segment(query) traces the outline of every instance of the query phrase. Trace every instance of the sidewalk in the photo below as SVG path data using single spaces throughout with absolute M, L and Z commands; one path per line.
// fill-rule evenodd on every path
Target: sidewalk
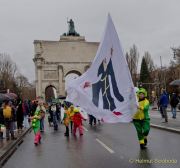
M 150 106 L 151 109 L 155 111 L 158 111 L 157 107 Z M 168 106 L 167 111 L 170 112 L 171 112 L 171 108 L 172 107 Z M 177 107 L 176 110 L 178 112 L 180 112 L 180 111 Z M 153 109 L 154 108 L 156 109 Z
M 23 137 L 31 130 L 31 128 L 27 128 L 29 129 L 25 129 L 21 134 L 15 134 L 17 138 L 16 140 L 11 140 L 7 141 L 5 137 L 3 140 L 0 140 L 0 168 L 12 154 L 18 147 L 23 141 Z
M 174 132 L 179 133 L 180 133 L 180 113 L 178 110 L 177 114 L 176 119 L 174 119 L 172 118 L 172 114 L 169 110 L 168 115 L 168 123 L 163 123 L 164 119 L 162 119 L 160 112 L 156 110 L 150 110 L 151 124 L 151 126 L 157 128 L 165 130 Z

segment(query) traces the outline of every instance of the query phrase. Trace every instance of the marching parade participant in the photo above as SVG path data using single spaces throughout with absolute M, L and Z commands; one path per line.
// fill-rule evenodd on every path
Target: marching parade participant
M 68 107 L 64 102 L 64 113 L 63 122 L 65 126 L 66 130 L 67 131 L 63 134 L 68 137 L 69 137 L 69 127 L 70 117 L 70 113 L 68 109 Z
M 70 122 L 71 134 L 73 130 L 73 122 L 74 110 L 74 106 L 72 104 L 69 109 L 70 115 Z
M 147 92 L 144 88 L 140 88 L 137 92 L 138 100 L 139 104 L 137 112 L 134 114 L 133 118 L 133 122 L 136 129 L 139 141 L 140 147 L 141 149 L 145 149 L 147 144 L 147 137 L 149 133 L 150 129 L 150 125 L 149 108 L 149 101 L 147 99 Z
M 39 100 L 38 105 L 35 112 L 33 116 L 31 117 L 30 118 L 32 122 L 32 127 L 34 131 L 35 136 L 34 140 L 34 144 L 37 145 L 40 143 L 41 139 L 41 133 L 40 133 L 42 130 L 42 128 L 44 132 L 44 119 L 45 107 L 43 105 L 43 101 L 41 100 Z
M 54 100 L 49 108 L 50 117 L 49 120 L 49 126 L 51 122 L 53 122 L 54 130 L 57 131 L 58 129 L 58 111 L 57 106 L 55 100 Z
M 31 117 L 32 122 L 32 126 L 35 136 L 34 140 L 34 144 L 37 145 L 40 143 L 41 137 L 40 130 L 40 126 L 41 114 L 40 109 L 37 109 L 35 112 L 34 116 Z
M 76 133 L 77 127 L 79 129 L 79 133 L 81 137 L 83 135 L 82 120 L 85 120 L 80 113 L 80 112 L 78 108 L 75 108 L 74 110 L 73 123 L 74 127 L 73 130 L 73 134 L 76 135 Z

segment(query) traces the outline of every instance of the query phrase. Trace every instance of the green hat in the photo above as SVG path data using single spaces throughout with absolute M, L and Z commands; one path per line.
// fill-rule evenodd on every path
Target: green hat
M 139 94 L 142 93 L 146 96 L 144 97 L 147 97 L 147 92 L 144 88 L 140 88 L 137 93 Z

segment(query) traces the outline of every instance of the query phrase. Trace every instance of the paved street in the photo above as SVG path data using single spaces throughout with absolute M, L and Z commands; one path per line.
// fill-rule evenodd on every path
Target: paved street
M 33 168 L 55 168 L 59 167 L 66 168 L 96 168 L 102 168 L 137 167 L 149 167 L 154 168 L 167 167 L 171 167 L 180 168 L 179 158 L 180 144 L 180 134 L 172 133 L 170 132 L 152 128 L 149 137 L 148 150 L 140 151 L 137 139 L 135 130 L 132 124 L 107 124 L 99 125 L 95 127 L 91 128 L 89 125 L 85 124 L 85 133 L 83 137 L 76 136 L 78 137 L 71 136 L 68 138 L 64 137 L 64 127 L 62 124 L 58 132 L 54 132 L 53 129 L 46 126 L 46 131 L 43 136 L 42 144 L 37 147 L 34 146 L 33 141 L 33 132 L 27 135 L 23 143 L 7 162 L 4 167 L 7 168 Z M 150 164 L 136 163 L 139 161 L 136 159 L 141 159 L 148 160 L 153 162 L 157 159 L 159 162 L 164 159 L 170 160 L 172 159 L 177 160 L 177 163 L 171 164 L 166 164 L 156 163 Z

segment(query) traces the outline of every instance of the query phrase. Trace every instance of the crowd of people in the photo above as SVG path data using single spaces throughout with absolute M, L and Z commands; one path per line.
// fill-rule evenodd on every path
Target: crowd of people
M 58 130 L 58 123 L 63 123 L 65 127 L 65 131 L 64 136 L 69 137 L 70 133 L 75 136 L 76 136 L 76 132 L 78 128 L 79 131 L 79 136 L 83 136 L 83 126 L 82 121 L 87 119 L 82 116 L 80 108 L 75 106 L 71 103 L 70 106 L 65 100 L 62 104 L 58 104 L 53 101 L 52 102 L 48 108 L 49 115 L 48 118 L 49 126 L 54 126 L 54 131 Z M 134 115 L 133 118 L 133 122 L 136 129 L 141 149 L 145 149 L 147 144 L 147 137 L 149 133 L 150 129 L 150 125 L 149 108 L 150 104 L 147 98 L 147 92 L 144 88 L 140 88 L 137 92 L 138 102 L 139 100 L 139 105 L 137 111 Z M 33 127 L 35 135 L 34 144 L 37 145 L 41 142 L 41 137 L 40 122 L 42 117 L 41 112 L 42 108 L 37 108 L 35 115 L 31 117 Z M 93 115 L 89 115 L 89 123 L 92 127 L 92 125 L 96 125 L 96 119 Z M 62 119 L 61 118 L 61 109 L 65 110 L 64 111 L 64 115 Z M 98 122 L 100 122 L 99 119 Z
M 164 88 L 163 90 L 162 88 L 161 93 L 158 103 L 158 107 L 162 117 L 165 121 L 163 122 L 167 123 L 168 121 L 167 109 L 169 105 L 171 106 L 172 118 L 175 119 L 176 119 L 176 117 L 177 107 L 180 111 L 180 104 L 179 106 L 180 98 L 180 93 L 173 93 L 170 95 L 169 95 Z
M 50 127 L 54 127 L 54 131 L 57 131 L 59 126 L 59 124 L 64 124 L 65 128 L 65 132 L 64 135 L 69 138 L 70 132 L 75 136 L 76 136 L 76 132 L 78 128 L 79 132 L 79 135 L 82 136 L 83 134 L 82 121 L 87 119 L 82 116 L 80 112 L 80 108 L 74 106 L 73 104 L 69 105 L 64 101 L 61 105 L 61 103 L 56 103 L 56 101 L 52 101 L 49 105 L 45 107 L 44 103 L 41 101 L 39 101 L 35 111 L 34 115 L 31 116 L 30 119 L 32 122 L 32 127 L 34 131 L 35 136 L 34 140 L 34 144 L 37 145 L 40 143 L 41 143 L 41 132 L 44 132 L 44 124 L 45 112 L 49 113 L 48 118 L 49 125 Z M 64 114 L 63 118 L 61 118 L 61 111 L 63 108 Z M 70 126 L 70 130 L 69 128 Z
M 15 134 L 15 130 L 17 130 L 17 133 L 22 133 L 23 129 L 25 128 L 29 128 L 29 116 L 33 115 L 35 106 L 35 102 L 32 102 L 28 100 L 21 101 L 23 100 L 19 99 L 17 100 L 6 100 L 1 103 L 0 104 L 0 139 L 3 139 L 3 132 L 2 127 L 5 126 L 6 130 L 6 138 L 8 141 L 11 137 L 12 140 L 16 139 Z
M 71 103 L 71 106 L 67 103 L 58 103 L 55 101 L 50 102 L 52 103 L 46 104 L 42 99 L 32 100 L 34 101 L 27 100 L 23 100 L 19 99 L 17 100 L 7 100 L 3 101 L 0 105 L 0 139 L 4 139 L 5 136 L 7 141 L 8 140 L 12 139 L 13 140 L 17 139 L 18 134 L 20 134 L 26 129 L 32 126 L 35 136 L 34 140 L 34 144 L 37 145 L 40 143 L 41 137 L 41 133 L 44 132 L 44 124 L 46 113 L 48 113 L 49 114 L 47 118 L 49 123 L 49 126 L 54 128 L 55 131 L 57 131 L 59 126 L 59 124 L 64 124 L 65 128 L 65 132 L 64 135 L 68 137 L 71 131 L 72 135 L 76 135 L 76 131 L 78 128 L 80 136 L 84 135 L 83 134 L 82 124 L 82 120 L 86 120 L 84 119 L 80 112 L 80 108 L 76 107 Z M 61 118 L 61 111 L 63 108 L 64 114 L 63 118 L 62 116 Z M 3 135 L 4 131 L 2 128 L 4 128 L 5 126 L 6 131 L 5 135 Z M 91 118 L 93 117 L 92 115 Z

